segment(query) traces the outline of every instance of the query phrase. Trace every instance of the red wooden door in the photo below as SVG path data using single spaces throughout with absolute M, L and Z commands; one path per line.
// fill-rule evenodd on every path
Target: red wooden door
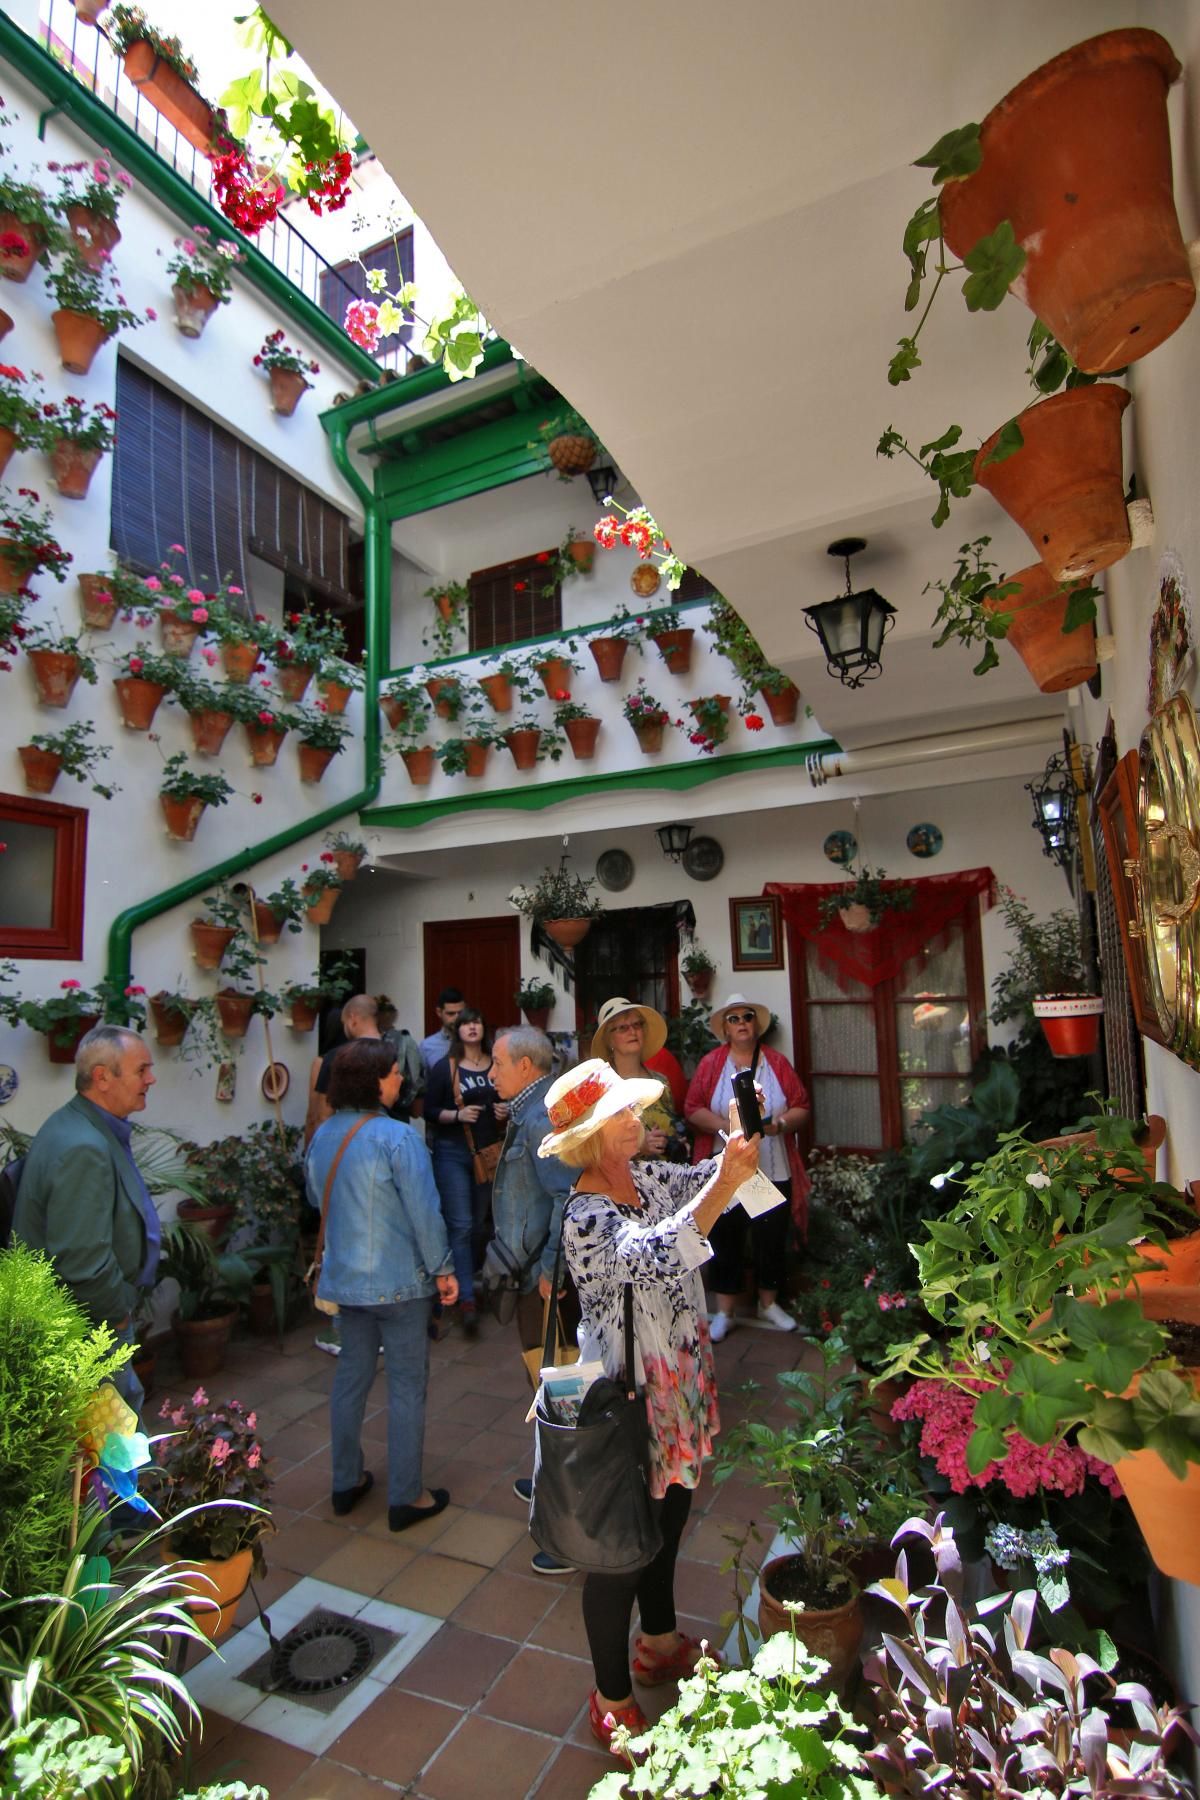
M 438 1028 L 435 1006 L 438 993 L 449 986 L 461 990 L 468 1005 L 481 1012 L 490 1030 L 519 1022 L 520 1014 L 515 999 L 520 979 L 520 919 L 512 914 L 498 917 L 426 922 L 424 926 L 425 1034 Z

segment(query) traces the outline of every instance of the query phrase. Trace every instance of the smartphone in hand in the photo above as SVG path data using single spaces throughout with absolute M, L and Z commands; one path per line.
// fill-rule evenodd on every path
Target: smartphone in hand
M 752 1070 L 738 1070 L 733 1076 L 732 1089 L 744 1135 L 748 1138 L 762 1133 L 763 1125 Z

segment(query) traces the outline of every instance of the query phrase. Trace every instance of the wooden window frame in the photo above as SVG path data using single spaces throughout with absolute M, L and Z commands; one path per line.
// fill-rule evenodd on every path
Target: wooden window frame
M 519 558 L 472 572 L 468 579 L 468 610 L 469 654 L 488 653 L 528 639 L 562 634 L 562 585 L 555 580 L 553 595 L 542 603 L 548 610 L 549 619 L 538 620 L 532 611 L 536 602 L 530 597 L 530 630 L 516 629 L 516 606 L 521 596 L 516 593 L 514 584 L 523 579 L 531 590 L 535 582 L 540 587 L 551 586 L 548 577 L 554 565 L 554 551 L 529 552 Z M 506 583 L 509 589 L 510 619 L 514 629 L 510 637 L 488 636 L 479 629 L 483 609 L 477 602 L 481 587 Z M 555 650 L 548 645 L 545 655 L 552 656 Z M 539 556 L 547 557 L 547 562 L 538 562 Z
M 84 809 L 8 794 L 0 794 L 0 831 L 6 820 L 51 828 L 55 832 L 53 886 L 51 900 L 51 926 L 44 928 L 0 926 L 0 955 L 33 960 L 80 960 L 83 950 L 88 812 Z

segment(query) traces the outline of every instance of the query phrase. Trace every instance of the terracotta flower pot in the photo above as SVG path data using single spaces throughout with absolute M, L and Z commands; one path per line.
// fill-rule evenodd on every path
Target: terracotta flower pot
M 340 849 L 332 851 L 334 866 L 343 883 L 355 880 L 362 859 L 361 853 L 355 850 Z
M 583 918 L 545 919 L 541 921 L 543 928 L 550 937 L 563 948 L 572 948 L 589 934 L 592 924 L 592 918 Z
M 556 657 L 549 657 L 536 665 L 536 669 L 548 697 L 552 699 L 558 694 L 570 689 L 571 671 L 568 665 L 563 659 Z
M 331 887 L 322 890 L 313 898 L 305 888 L 305 895 L 309 902 L 306 908 L 306 916 L 312 925 L 324 925 L 330 922 L 335 908 L 340 897 L 340 889 Z
M 14 322 L 11 316 L 0 308 L 0 342 L 4 339 L 14 327 Z
M 690 973 L 685 972 L 685 979 L 691 992 L 696 998 L 701 999 L 708 997 L 712 990 L 714 975 L 713 970 L 703 970 Z
M 1161 1573 L 1200 1586 L 1200 1465 L 1189 1463 L 1183 1481 L 1170 1471 L 1156 1452 L 1146 1449 L 1121 1457 L 1114 1467 L 1152 1558 Z M 1200 1324 L 1200 1292 L 1196 1288 L 1163 1286 L 1151 1290 L 1141 1297 L 1144 1312 L 1150 1319 Z M 1200 1369 L 1190 1368 L 1181 1371 L 1183 1378 L 1200 1387 Z
M 17 447 L 16 434 L 9 428 L 0 426 L 0 476 L 2 476 Z
M 217 1318 L 184 1321 L 176 1314 L 171 1322 L 183 1373 L 189 1379 L 211 1376 L 223 1367 L 226 1347 L 237 1319 L 237 1311 L 233 1310 Z
M 597 545 L 594 540 L 584 539 L 572 540 L 568 548 L 568 554 L 581 573 L 590 573 L 594 565 Z
M 52 792 L 61 771 L 62 758 L 58 753 L 45 750 L 33 745 L 20 746 L 18 753 L 23 765 L 25 785 L 28 792 L 46 794 Z
M 85 24 L 94 25 L 100 14 L 109 3 L 109 0 L 72 0 L 78 19 Z
M 268 375 L 273 410 L 280 416 L 289 417 L 293 415 L 302 397 L 310 385 L 299 372 L 278 368 L 269 368 Z
M 315 673 L 315 665 L 307 663 L 291 663 L 276 668 L 275 675 L 276 683 L 284 697 L 291 702 L 298 702 L 302 700 Z
M 195 1624 L 205 1637 L 214 1642 L 222 1640 L 233 1627 L 237 1608 L 248 1586 L 252 1569 L 253 1551 L 248 1548 L 222 1560 L 186 1558 L 181 1566 L 187 1571 L 172 1577 L 179 1589 L 196 1597 L 186 1605 Z M 178 1338 L 184 1373 L 190 1377 L 215 1374 L 223 1366 L 225 1349 L 231 1330 L 231 1325 L 221 1339 L 218 1359 L 212 1367 L 190 1367 L 183 1348 L 184 1339 Z M 189 1322 L 212 1326 L 220 1321 Z
M 0 541 L 0 595 L 9 596 L 15 595 L 26 582 L 29 572 L 29 565 L 25 559 L 12 553 L 14 546 L 9 541 Z
M 287 727 L 268 727 L 253 723 L 245 723 L 246 740 L 250 751 L 252 765 L 256 767 L 270 767 L 276 764 L 282 743 L 287 734 Z
M 947 243 L 959 258 L 1007 219 L 1028 256 L 1013 289 L 1085 371 L 1108 373 L 1148 354 L 1179 327 L 1194 304 L 1195 290 L 1174 205 L 1166 95 L 1181 69 L 1168 43 L 1152 30 L 1113 30 L 1075 45 L 1028 76 L 987 115 L 981 128 L 982 164 L 972 176 L 944 184 L 939 207 Z
M 434 596 L 434 604 L 439 617 L 444 621 L 449 622 L 453 614 L 453 602 L 451 596 L 447 593 L 441 593 Z
M 565 721 L 563 728 L 576 760 L 593 760 L 596 743 L 601 724 L 599 719 L 589 717 Z
M 202 1231 L 218 1246 L 222 1245 L 229 1235 L 236 1209 L 233 1203 L 224 1201 L 211 1203 L 185 1198 L 179 1201 L 177 1211 L 180 1219 Z
M 220 1020 L 220 1027 L 226 1038 L 235 1039 L 245 1037 L 253 1012 L 254 996 L 229 989 L 217 991 L 215 1002 Z
M 479 684 L 496 714 L 507 714 L 512 711 L 513 693 L 510 678 L 502 673 L 480 678 Z
M 67 309 L 57 309 L 50 314 L 58 344 L 62 367 L 70 373 L 84 375 L 88 373 L 96 356 L 111 335 L 98 321 L 90 316 Z
M 188 715 L 190 728 L 195 748 L 201 755 L 218 755 L 234 722 L 233 714 L 215 709 L 202 709 Z
M 169 837 L 179 841 L 190 842 L 194 839 L 198 825 L 208 804 L 200 797 L 173 798 L 166 795 L 160 795 L 160 804 Z
M 49 455 L 54 484 L 61 497 L 80 501 L 86 497 L 91 480 L 103 453 L 99 449 L 85 447 L 70 439 L 60 438 L 52 445 Z
M 285 922 L 278 914 L 263 901 L 255 900 L 253 906 L 256 936 L 259 944 L 270 946 L 279 942 Z
M 800 1559 L 793 1554 L 770 1559 L 760 1572 L 759 1627 L 764 1640 L 792 1629 L 793 1620 L 797 1638 L 810 1652 L 830 1662 L 830 1680 L 839 1691 L 845 1690 L 856 1665 L 863 1634 L 862 1603 L 857 1595 L 837 1608 L 823 1610 L 806 1606 L 799 1613 L 791 1613 L 773 1597 L 772 1584 L 794 1568 Z
M 314 1003 L 296 996 L 290 1003 L 290 1024 L 292 1029 L 298 1032 L 309 1032 L 315 1028 L 318 1018 L 318 1006 Z
M 441 718 L 452 719 L 454 712 L 456 698 L 459 686 L 457 679 L 434 677 L 425 682 L 426 690 L 434 704 L 435 711 Z
M 80 257 L 87 267 L 95 272 L 103 270 L 117 244 L 121 241 L 121 234 L 115 222 L 78 203 L 66 208 L 66 216 Z
M 676 674 L 685 674 L 690 672 L 693 640 L 696 632 L 691 627 L 654 634 L 653 639 L 669 671 Z
M 164 996 L 153 996 L 148 1000 L 154 1023 L 156 1042 L 163 1047 L 176 1047 L 182 1043 L 190 1021 L 186 1012 L 181 1012 Z
M 201 969 L 214 970 L 218 968 L 225 950 L 236 934 L 235 928 L 212 925 L 200 920 L 194 920 L 190 922 L 194 960 Z
M 800 698 L 800 691 L 797 686 L 789 681 L 787 687 L 775 693 L 765 688 L 758 690 L 774 725 L 787 725 L 795 722 L 797 715 Z
M 626 641 L 619 637 L 589 639 L 589 647 L 595 662 L 602 682 L 616 682 L 620 678 L 628 647 Z
M 45 251 L 45 240 L 40 227 L 23 222 L 12 212 L 0 212 L 0 234 L 13 233 L 24 239 L 28 247 L 24 254 L 7 254 L 0 257 L 0 276 L 17 283 L 25 283 L 39 257 Z
M 415 786 L 428 786 L 431 782 L 435 759 L 433 746 L 424 745 L 402 751 L 401 755 L 406 767 L 410 781 Z
M 662 750 L 664 740 L 665 724 L 659 720 L 654 722 L 631 723 L 643 754 L 647 755 L 656 754 Z
M 247 684 L 257 665 L 260 653 L 257 645 L 248 643 L 230 643 L 222 644 L 220 653 L 223 668 L 228 679 L 239 686 Z
M 1006 639 L 1023 661 L 1040 691 L 1047 693 L 1063 691 L 1090 679 L 1097 671 L 1095 623 L 1090 621 L 1065 634 L 1063 630 L 1070 590 L 1053 577 L 1041 561 L 1008 578 L 1021 585 L 1021 592 L 1004 600 L 990 600 L 985 603 L 989 611 L 1013 615 Z
M 27 659 L 34 675 L 39 702 L 47 707 L 64 708 L 68 703 L 80 677 L 80 660 L 75 654 L 45 649 L 27 651 Z
M 1033 1002 L 1033 1012 L 1040 1022 L 1053 1056 L 1063 1058 L 1089 1055 L 1098 1047 L 1099 1021 L 1105 1007 L 1102 998 L 1089 996 L 1036 998 Z
M 201 336 L 209 320 L 221 304 L 208 288 L 202 284 L 184 286 L 177 283 L 172 290 L 173 301 L 177 327 L 182 335 L 195 340 Z
M 866 934 L 878 928 L 869 908 L 862 903 L 852 902 L 841 906 L 839 913 L 840 920 L 845 929 L 854 934 Z
M 465 763 L 465 775 L 470 778 L 478 778 L 485 774 L 490 753 L 490 745 L 487 741 L 466 740 L 464 747 Z
M 592 439 L 583 435 L 561 434 L 548 442 L 547 451 L 550 462 L 561 474 L 572 475 L 585 472 L 593 466 L 597 453 L 596 446 Z
M 380 695 L 379 704 L 392 729 L 398 729 L 405 721 L 407 717 L 407 703 L 394 697 L 386 695 Z
M 514 763 L 518 770 L 528 770 L 536 767 L 539 748 L 542 734 L 540 730 L 528 729 L 512 729 L 504 734 L 505 741 L 513 757 Z
M 298 756 L 301 782 L 307 784 L 319 784 L 330 763 L 337 753 L 336 749 L 319 747 L 301 742 L 298 746 Z
M 130 676 L 115 679 L 113 684 L 118 700 L 123 722 L 127 728 L 138 731 L 148 731 L 157 710 L 166 692 L 164 685 L 137 677 Z
M 99 1022 L 99 1015 L 83 1014 L 74 1020 L 61 1022 L 55 1027 L 45 1033 L 48 1059 L 53 1064 L 60 1065 L 73 1064 L 80 1040 Z
M 997 433 L 982 446 L 974 465 L 976 479 L 1028 535 L 1033 546 L 1055 578 L 1063 582 L 1088 577 L 1126 556 L 1131 543 L 1122 475 L 1121 416 L 1132 396 L 1109 382 L 1063 391 L 1024 410 L 1017 419 L 1024 438 L 1023 448 L 999 463 L 986 464 Z
M 539 1030 L 546 1031 L 549 1022 L 551 1007 L 543 1008 L 523 1008 L 524 1014 L 527 1021 L 531 1026 Z
M 78 575 L 81 598 L 81 612 L 85 624 L 92 630 L 106 630 L 111 628 L 117 609 L 117 601 L 111 591 L 110 578 L 105 575 L 93 573 Z
M 152 105 L 198 150 L 208 153 L 214 134 L 214 121 L 211 109 L 198 93 L 168 64 L 156 54 L 149 41 L 139 40 L 130 45 L 124 55 L 124 67 L 127 78 L 140 88 Z
M 318 686 L 329 714 L 340 716 L 345 713 L 353 691 L 351 687 L 334 681 L 319 681 Z
M 159 619 L 163 649 L 167 655 L 188 658 L 203 627 L 188 617 L 168 608 L 159 613 Z

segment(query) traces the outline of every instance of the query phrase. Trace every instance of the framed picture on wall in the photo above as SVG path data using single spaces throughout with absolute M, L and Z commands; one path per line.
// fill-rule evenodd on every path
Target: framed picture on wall
M 729 903 L 732 956 L 733 970 L 781 970 L 784 966 L 782 928 L 780 902 L 778 896 L 757 896 L 748 898 L 731 898 Z

